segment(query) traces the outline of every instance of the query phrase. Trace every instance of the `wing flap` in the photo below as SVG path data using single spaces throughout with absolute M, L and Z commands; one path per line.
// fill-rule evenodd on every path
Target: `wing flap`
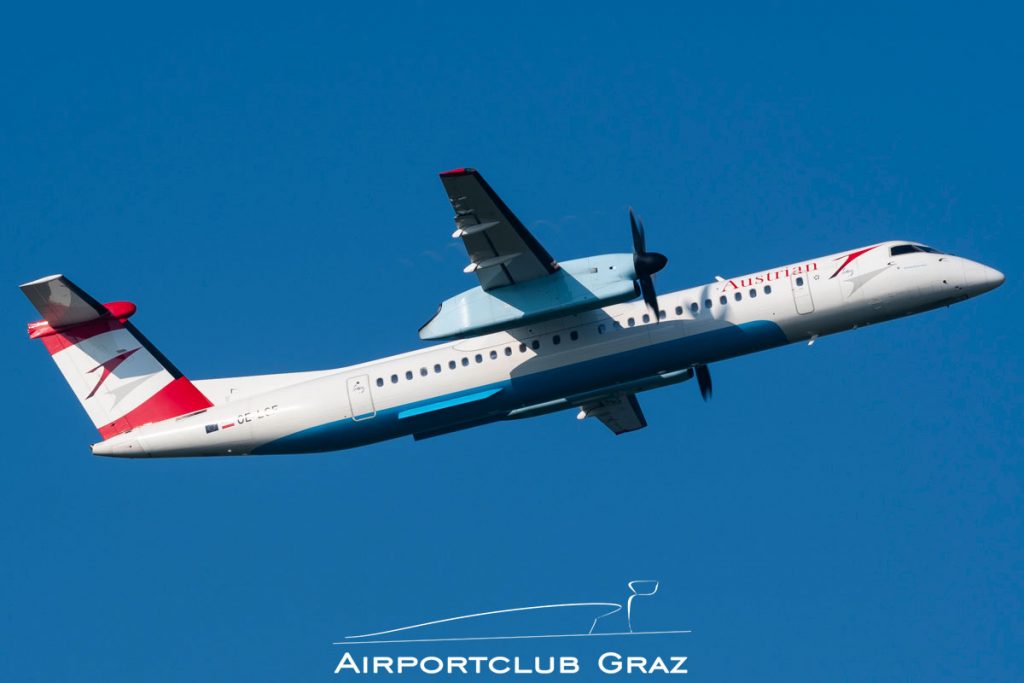
M 647 426 L 647 422 L 635 394 L 631 393 L 621 393 L 608 396 L 596 401 L 588 403 L 582 405 L 579 418 L 594 417 L 598 419 L 616 435 L 638 430 Z

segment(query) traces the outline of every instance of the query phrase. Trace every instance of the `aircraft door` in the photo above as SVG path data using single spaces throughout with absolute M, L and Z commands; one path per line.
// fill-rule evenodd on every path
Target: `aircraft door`
M 373 402 L 368 375 L 361 375 L 348 378 L 347 383 L 347 389 L 353 420 L 357 421 L 367 419 L 374 417 L 376 412 Z
M 808 314 L 814 312 L 814 306 L 809 284 L 810 280 L 809 275 L 805 273 L 793 273 L 791 276 L 791 284 L 796 310 L 798 314 Z

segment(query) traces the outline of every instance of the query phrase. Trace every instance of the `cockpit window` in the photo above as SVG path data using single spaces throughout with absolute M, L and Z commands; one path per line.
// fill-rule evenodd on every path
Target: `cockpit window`
M 910 253 L 919 252 L 938 254 L 942 254 L 943 252 L 924 245 L 903 244 L 899 245 L 893 246 L 890 251 L 891 256 L 901 255 Z

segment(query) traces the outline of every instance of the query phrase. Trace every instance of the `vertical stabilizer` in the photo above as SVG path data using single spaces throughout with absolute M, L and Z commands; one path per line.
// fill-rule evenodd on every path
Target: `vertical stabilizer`
M 41 340 L 104 440 L 133 428 L 205 409 L 213 405 L 176 367 L 146 339 L 128 319 L 136 310 L 135 305 L 127 302 L 101 304 L 62 275 L 53 275 L 22 285 L 22 290 L 45 319 L 28 325 L 29 337 Z

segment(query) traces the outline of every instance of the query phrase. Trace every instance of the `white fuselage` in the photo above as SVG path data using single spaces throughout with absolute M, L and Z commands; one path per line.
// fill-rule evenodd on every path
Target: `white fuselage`
M 339 450 L 405 435 L 422 438 L 499 420 L 526 417 L 574 407 L 615 392 L 638 392 L 688 380 L 695 366 L 933 309 L 975 296 L 1001 284 L 1003 275 L 986 266 L 952 255 L 918 251 L 891 256 L 890 249 L 905 242 L 888 242 L 660 295 L 661 321 L 657 321 L 642 301 L 614 305 L 529 326 L 446 343 L 335 370 L 194 382 L 215 405 L 201 412 L 141 427 L 93 446 L 95 454 L 134 457 L 195 455 L 287 453 Z

